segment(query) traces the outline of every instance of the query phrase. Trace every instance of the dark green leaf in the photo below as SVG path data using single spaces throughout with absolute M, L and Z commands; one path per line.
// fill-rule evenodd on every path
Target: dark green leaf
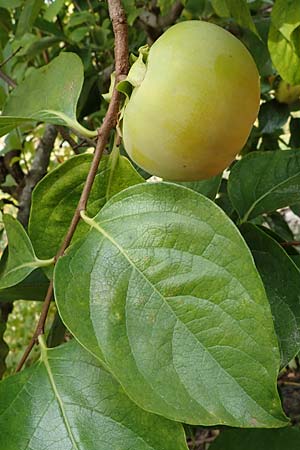
M 299 117 L 295 117 L 290 120 L 290 137 L 289 146 L 293 148 L 300 148 L 300 119 Z
M 5 134 L 22 123 L 34 120 L 47 122 L 57 124 L 66 125 L 76 130 L 84 135 L 95 136 L 96 132 L 90 131 L 81 126 L 76 119 L 76 106 L 83 82 L 83 67 L 81 61 L 77 55 L 72 53 L 61 53 L 58 57 L 53 59 L 49 64 L 34 71 L 16 88 L 12 91 L 3 110 L 3 114 L 0 118 L 0 136 Z
M 44 0 L 25 0 L 23 8 L 21 14 L 18 21 L 16 33 L 16 37 L 18 38 L 22 36 L 27 32 L 30 32 L 35 21 L 44 3 Z
M 0 378 L 1 380 L 6 370 L 6 361 L 5 361 L 9 351 L 9 347 L 4 339 L 4 334 L 6 330 L 6 327 L 8 316 L 12 310 L 12 306 L 11 304 L 3 303 L 5 304 L 0 304 Z
M 255 217 L 260 214 L 270 212 L 280 208 L 300 202 L 300 154 L 299 150 L 291 150 L 283 151 L 279 150 L 272 152 L 254 152 L 246 156 L 233 167 L 229 179 L 228 190 L 231 201 L 243 222 Z
M 175 183 L 189 188 L 213 200 L 214 200 L 218 192 L 220 185 L 222 177 L 222 174 L 213 177 L 205 180 L 188 182 L 177 182 Z
M 273 64 L 283 79 L 293 85 L 296 84 L 300 84 L 300 61 L 299 44 L 300 10 L 300 4 L 298 1 L 290 0 L 276 0 L 275 4 L 273 8 L 271 17 L 272 21 L 269 33 L 268 45 Z
M 251 250 L 258 270 L 262 278 L 270 304 L 273 316 L 281 354 L 281 367 L 285 367 L 300 350 L 300 271 L 281 246 L 260 228 L 248 223 L 242 226 L 242 233 L 247 243 Z
M 42 270 L 37 269 L 21 282 L 18 284 L 9 288 L 3 289 L 0 290 L 0 302 L 12 302 L 16 300 L 43 301 L 45 297 L 49 284 L 48 278 L 43 274 Z
M 111 198 L 94 219 L 84 219 L 93 229 L 71 248 L 66 256 L 59 259 L 55 271 L 55 295 L 60 311 L 66 302 L 75 309 L 89 299 L 90 316 L 93 325 L 85 328 L 92 334 L 93 329 L 107 364 L 136 403 L 145 409 L 187 423 L 211 425 L 221 423 L 236 426 L 249 426 L 279 427 L 286 425 L 275 386 L 279 363 L 279 354 L 269 305 L 261 282 L 249 251 L 235 226 L 217 206 L 205 197 L 189 189 L 170 183 L 145 183 L 127 189 Z M 75 332 L 80 341 L 80 324 Z M 80 316 L 76 316 L 79 325 Z
M 277 430 L 226 430 L 222 432 L 220 437 L 216 439 L 214 443 L 211 445 L 210 450 L 283 450 L 285 449 L 294 450 L 298 449 L 300 440 L 300 429 L 295 427 L 296 428 L 289 428 Z
M 43 178 L 33 191 L 31 212 L 29 224 L 29 234 L 37 255 L 41 258 L 47 259 L 56 254 L 69 226 L 80 197 L 92 160 L 92 154 L 83 154 L 71 158 Z M 94 216 L 112 195 L 130 186 L 144 181 L 125 157 L 116 158 L 104 156 L 101 161 L 89 199 L 87 210 L 89 215 Z M 89 228 L 81 221 L 72 242 L 85 234 Z
M 273 212 L 264 217 L 260 216 L 263 222 L 264 220 L 274 232 L 281 237 L 281 241 L 290 241 L 294 240 L 294 237 L 292 232 L 284 218 L 283 215 L 276 211 Z
M 74 341 L 53 349 L 47 349 L 41 341 L 41 360 L 34 366 L 6 379 L 0 383 L 0 415 L 1 444 L 4 450 L 97 450 L 187 450 L 182 426 L 139 409 L 125 394 L 121 387 L 110 374 L 100 367 L 99 363 Z
M 258 117 L 259 121 L 259 129 L 260 133 L 265 134 L 271 134 L 282 127 L 286 123 L 288 119 L 290 114 L 288 106 L 287 104 L 277 102 L 275 99 L 270 101 L 266 102 L 261 105 Z
M 22 226 L 16 219 L 9 215 L 3 215 L 3 222 L 4 222 L 8 240 L 9 250 L 8 260 L 5 266 L 5 269 L 1 275 L 0 289 L 4 289 L 18 284 L 26 278 L 32 272 L 37 268 L 49 265 L 54 261 L 50 260 L 40 260 L 36 257 L 30 240 Z

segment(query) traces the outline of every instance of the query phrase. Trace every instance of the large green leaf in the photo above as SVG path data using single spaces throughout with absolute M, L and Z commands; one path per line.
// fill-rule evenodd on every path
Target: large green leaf
M 92 154 L 83 154 L 71 158 L 43 178 L 33 191 L 31 212 L 29 224 L 29 234 L 36 252 L 40 258 L 49 258 L 56 254 L 69 226 L 80 197 L 92 160 Z M 89 199 L 87 210 L 89 215 L 94 216 L 111 196 L 127 187 L 144 181 L 142 177 L 136 172 L 127 158 L 123 157 L 116 158 L 114 157 L 104 156 L 101 161 Z M 84 235 L 88 230 L 88 226 L 81 221 L 72 242 Z
M 300 57 L 299 46 L 300 24 L 300 2 L 292 0 L 276 0 L 275 4 L 272 10 L 271 20 L 272 20 L 269 33 L 268 41 L 268 45 L 272 61 L 275 67 L 283 79 L 292 84 L 300 84 Z
M 300 436 L 300 429 L 295 427 L 294 428 L 290 428 L 275 430 L 226 430 L 222 432 L 220 437 L 216 439 L 210 447 L 210 450 L 285 450 L 283 449 L 296 450 L 299 448 Z
M 4 135 L 14 128 L 25 122 L 32 121 L 41 121 L 68 126 L 87 136 L 95 136 L 97 132 L 87 130 L 78 123 L 76 119 L 76 107 L 83 82 L 83 66 L 79 57 L 73 53 L 62 52 L 59 56 L 53 59 L 49 64 L 31 72 L 25 80 L 10 93 L 5 106 L 0 117 L 0 135 Z
M 119 450 L 187 450 L 181 425 L 142 411 L 127 397 L 120 386 L 109 373 L 102 369 L 97 361 L 74 341 L 54 349 L 48 349 L 42 344 L 42 358 L 35 366 L 7 379 L 0 383 L 0 414 L 1 448 L 8 450 Z
M 217 206 L 205 197 L 189 189 L 169 183 L 145 183 L 126 189 L 112 198 L 94 219 L 84 218 L 93 229 L 58 261 L 55 271 L 55 295 L 60 311 L 66 302 L 76 311 L 78 305 L 90 301 L 90 317 L 99 346 L 110 369 L 119 380 L 131 398 L 143 408 L 173 419 L 189 423 L 210 425 L 220 423 L 236 426 L 254 426 L 277 427 L 285 425 L 276 388 L 276 381 L 279 363 L 279 354 L 268 301 L 250 253 L 235 226 Z M 80 341 L 80 316 L 76 314 L 78 327 L 75 333 Z
M 263 281 L 270 304 L 273 316 L 281 354 L 281 366 L 285 367 L 300 350 L 300 271 L 289 256 L 277 242 L 260 228 L 248 223 L 242 226 L 242 233 L 253 254 L 255 262 Z
M 299 150 L 279 151 L 257 152 L 250 153 L 240 161 L 232 168 L 228 185 L 228 191 L 231 201 L 238 213 L 242 222 L 255 217 L 263 213 L 270 212 L 283 207 L 300 202 L 300 154 Z
M 36 257 L 30 240 L 22 226 L 12 215 L 3 215 L 3 222 L 4 222 L 8 240 L 9 250 L 8 259 L 4 270 L 1 274 L 0 286 L 0 290 L 19 284 L 22 281 L 32 272 L 39 267 L 44 267 L 49 265 L 54 261 L 50 260 L 41 260 Z
M 256 29 L 251 16 L 246 0 L 211 0 L 212 5 L 217 14 L 222 17 L 231 17 L 241 26 L 247 29 L 249 29 L 255 33 L 257 33 Z

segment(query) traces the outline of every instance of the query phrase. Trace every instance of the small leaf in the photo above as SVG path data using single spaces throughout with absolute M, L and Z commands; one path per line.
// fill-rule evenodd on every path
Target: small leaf
M 47 8 L 44 14 L 44 19 L 48 21 L 52 21 L 57 15 L 65 4 L 65 0 L 54 0 Z
M 6 450 L 40 450 L 44 449 L 69 450 L 187 450 L 183 429 L 181 425 L 141 410 L 126 396 L 122 388 L 109 373 L 100 367 L 99 363 L 74 341 L 53 349 L 47 349 L 41 341 L 42 356 L 40 361 L 32 367 L 16 375 L 7 378 L 0 383 L 0 423 L 2 447 Z
M 29 234 L 36 252 L 40 258 L 47 259 L 56 254 L 69 226 L 80 197 L 93 157 L 89 154 L 83 154 L 71 158 L 44 177 L 33 191 L 31 213 L 29 223 Z M 108 156 L 104 156 L 101 160 L 89 199 L 87 210 L 91 216 L 95 215 L 111 196 L 127 187 L 144 181 L 142 177 L 136 172 L 127 158 L 123 157 L 117 158 L 112 169 L 111 164 L 112 159 Z M 84 235 L 88 229 L 87 225 L 81 222 L 78 227 L 72 242 Z
M 243 225 L 241 231 L 247 243 L 251 250 L 258 270 L 262 278 L 271 307 L 273 316 L 281 354 L 281 367 L 285 367 L 300 350 L 300 271 L 291 259 L 280 245 L 260 228 L 248 223 Z
M 22 10 L 17 24 L 16 37 L 18 38 L 24 35 L 26 32 L 30 32 L 35 21 L 44 3 L 44 0 L 26 0 Z
M 8 259 L 3 272 L 1 275 L 0 288 L 1 289 L 7 288 L 16 285 L 22 281 L 32 272 L 38 267 L 42 267 L 51 264 L 54 260 L 40 260 L 36 257 L 30 240 L 22 226 L 17 220 L 10 215 L 3 215 L 3 221 L 5 225 L 9 247 L 9 252 Z
M 270 212 L 283 207 L 295 204 L 300 202 L 300 154 L 299 150 L 289 150 L 285 151 L 277 150 L 279 151 L 259 152 L 254 152 L 249 154 L 232 167 L 229 179 L 228 190 L 231 201 L 243 222 L 264 213 Z
M 214 200 L 218 192 L 220 185 L 222 177 L 222 174 L 215 176 L 205 180 L 188 182 L 179 182 L 175 183 L 189 188 L 211 199 L 212 200 Z
M 220 423 L 235 426 L 249 426 L 280 427 L 286 424 L 276 389 L 279 355 L 270 309 L 265 292 L 249 251 L 235 226 L 217 206 L 205 197 L 189 189 L 170 183 L 143 183 L 129 188 L 111 198 L 94 219 L 83 218 L 93 228 L 87 235 L 70 248 L 66 256 L 59 259 L 54 274 L 55 296 L 60 311 L 66 302 L 76 310 L 78 304 L 91 310 L 83 315 L 90 318 L 92 325 L 85 327 L 95 334 L 106 363 L 133 400 L 142 408 L 175 420 L 195 424 L 212 425 Z M 80 326 L 74 333 L 80 341 Z M 82 319 L 76 313 L 77 323 Z
M 286 449 L 295 450 L 299 447 L 300 437 L 300 429 L 297 427 L 291 428 L 275 430 L 226 430 L 222 432 L 220 437 L 216 439 L 210 447 L 210 450 L 255 450 L 253 449 L 262 450 L 281 450 Z
M 271 19 L 272 20 L 269 33 L 268 44 L 269 49 L 273 64 L 283 79 L 293 85 L 300 84 L 300 56 L 299 51 L 298 38 L 300 23 L 300 3 L 293 0 L 276 0 L 276 1 L 272 10 Z
M 76 106 L 83 83 L 83 69 L 82 62 L 75 53 L 62 53 L 59 56 L 53 59 L 49 64 L 34 71 L 10 93 L 0 119 L 0 135 L 4 135 L 14 128 L 25 122 L 32 121 L 42 121 L 55 124 L 66 125 L 76 130 L 86 136 L 94 136 L 98 133 L 86 129 L 79 124 L 76 119 Z

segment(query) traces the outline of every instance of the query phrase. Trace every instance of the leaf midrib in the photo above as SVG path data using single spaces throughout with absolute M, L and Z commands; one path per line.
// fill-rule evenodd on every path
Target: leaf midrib
M 42 360 L 46 369 L 46 370 L 49 380 L 51 386 L 55 397 L 59 406 L 65 426 L 71 442 L 75 450 L 80 450 L 74 437 L 71 428 L 66 412 L 64 408 L 64 405 L 57 388 L 55 381 L 48 358 L 48 353 L 47 355 L 48 350 L 43 343 L 41 344 Z
M 261 202 L 269 195 L 281 186 L 288 182 L 289 182 L 300 175 L 300 169 L 296 174 L 292 176 L 287 178 L 283 181 L 279 183 L 274 186 L 260 197 L 256 200 L 253 203 L 243 216 L 241 220 L 241 224 L 247 221 L 250 215 L 255 209 L 256 206 Z

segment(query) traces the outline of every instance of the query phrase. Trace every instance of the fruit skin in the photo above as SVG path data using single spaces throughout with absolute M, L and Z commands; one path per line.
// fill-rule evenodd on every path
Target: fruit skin
M 255 64 L 250 54 L 241 42 L 228 32 L 216 25 L 199 21 L 186 21 L 172 26 L 154 43 L 150 50 L 144 80 L 134 90 L 124 113 L 123 124 L 123 136 L 125 149 L 129 155 L 137 164 L 148 172 L 168 180 L 186 181 L 208 178 L 223 171 L 235 157 L 245 143 L 258 113 L 260 98 L 259 75 Z

